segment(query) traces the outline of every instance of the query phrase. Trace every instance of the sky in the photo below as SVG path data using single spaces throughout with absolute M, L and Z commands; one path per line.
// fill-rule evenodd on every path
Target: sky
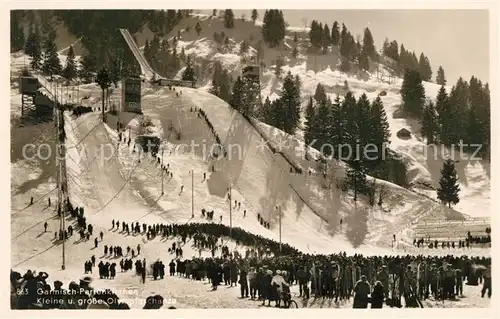
M 344 24 L 354 34 L 362 35 L 365 27 L 369 27 L 379 51 L 385 38 L 403 43 L 407 50 L 414 51 L 418 57 L 422 51 L 430 60 L 433 72 L 434 81 L 437 69 L 442 64 L 449 85 L 455 83 L 458 78 L 462 77 L 468 81 L 473 74 L 484 82 L 489 82 L 489 14 L 487 10 L 383 10 L 293 10 L 283 10 L 285 19 L 291 27 L 309 25 L 313 19 L 331 26 L 335 20 Z M 249 18 L 252 10 L 234 10 L 235 16 L 239 18 L 243 12 Z M 259 20 L 262 20 L 265 10 L 259 10 Z

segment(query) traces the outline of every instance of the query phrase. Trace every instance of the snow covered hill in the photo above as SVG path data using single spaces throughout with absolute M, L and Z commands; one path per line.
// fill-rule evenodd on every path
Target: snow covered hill
M 461 213 L 472 216 L 486 216 L 489 208 L 489 171 L 489 166 L 483 163 L 459 163 L 462 189 L 461 201 L 456 210 L 450 210 L 426 196 L 419 194 L 418 181 L 434 184 L 442 162 L 430 160 L 423 153 L 425 145 L 418 135 L 418 126 L 403 119 L 393 119 L 392 115 L 400 102 L 400 79 L 390 84 L 371 79 L 363 81 L 327 68 L 319 72 L 308 70 L 307 60 L 284 65 L 283 71 L 301 76 L 303 97 L 313 93 L 318 82 L 335 92 L 347 82 L 350 90 L 357 95 L 365 93 L 372 99 L 383 90 L 388 94 L 382 98 L 389 118 L 392 137 L 390 146 L 403 154 L 410 165 L 410 178 L 415 187 L 408 190 L 382 180 L 375 180 L 388 191 L 383 205 L 371 207 L 364 201 L 354 202 L 349 194 L 326 187 L 316 162 L 304 159 L 301 133 L 292 136 L 262 123 L 251 124 L 238 113 L 231 111 L 227 103 L 201 89 L 176 88 L 176 92 L 167 89 L 145 85 L 142 98 L 144 116 L 151 121 L 150 132 L 163 140 L 161 161 L 169 165 L 173 177 L 164 177 L 159 168 L 158 158 L 132 151 L 133 147 L 119 142 L 117 132 L 113 130 L 115 119 L 111 115 L 108 124 L 101 123 L 98 112 L 86 114 L 78 118 L 65 113 L 67 140 L 67 166 L 70 197 L 75 206 L 85 206 L 85 213 L 96 232 L 105 231 L 104 241 L 96 250 L 91 242 L 69 240 L 65 254 L 67 271 L 60 272 L 60 245 L 53 240 L 53 232 L 60 227 L 52 205 L 48 207 L 46 198 L 51 195 L 54 185 L 51 162 L 37 163 L 15 160 L 11 168 L 13 193 L 11 220 L 12 267 L 19 271 L 30 269 L 43 269 L 57 274 L 57 279 L 68 282 L 81 276 L 84 262 L 94 255 L 100 259 L 107 260 L 99 251 L 103 244 L 135 247 L 139 242 L 143 247 L 142 255 L 149 260 L 174 258 L 167 250 L 172 241 L 145 240 L 110 230 L 112 219 L 129 222 L 166 223 L 209 222 L 200 215 L 201 208 L 215 211 L 214 222 L 230 225 L 227 188 L 231 186 L 233 199 L 241 202 L 241 208 L 232 209 L 231 224 L 263 237 L 279 240 L 279 214 L 281 210 L 282 240 L 307 253 L 327 253 L 343 251 L 368 255 L 417 253 L 432 254 L 462 254 L 464 250 L 415 250 L 411 245 L 410 231 L 416 221 L 434 218 L 464 219 Z M 119 273 L 112 285 L 121 298 L 137 300 L 159 292 L 177 302 L 176 307 L 236 307 L 232 301 L 238 294 L 237 289 L 228 289 L 207 304 L 204 294 L 208 289 L 202 282 L 183 286 L 181 278 L 167 278 L 165 282 L 150 282 L 146 285 L 139 285 L 139 278 L 129 273 Z M 204 50 L 208 59 L 219 60 L 236 73 L 242 65 L 236 53 L 212 53 L 209 38 L 190 41 L 184 38 L 178 43 L 195 53 Z M 202 109 L 231 156 L 226 159 L 212 159 L 210 149 L 215 142 L 214 135 L 196 109 Z M 294 147 L 285 150 L 285 156 L 303 168 L 303 174 L 292 173 L 285 157 L 266 148 L 262 134 L 273 143 L 285 143 Z M 79 97 L 89 97 L 84 100 L 86 105 L 100 106 L 101 92 L 95 84 L 79 85 Z M 263 75 L 262 95 L 274 97 L 281 84 L 268 69 Z M 131 129 L 124 131 L 133 138 L 141 133 L 140 119 L 130 114 L 119 114 L 120 118 Z M 19 111 L 20 97 L 13 87 L 11 94 L 11 109 L 14 117 Z M 11 72 L 16 73 L 26 58 L 21 55 L 11 57 Z M 402 127 L 408 127 L 413 133 L 410 140 L 399 140 L 395 133 Z M 38 126 L 33 129 L 39 136 L 46 137 L 56 134 Z M 333 168 L 339 179 L 345 174 L 342 163 L 333 163 Z M 473 255 L 489 255 L 489 250 L 473 248 L 466 253 Z M 135 289 L 138 294 L 132 298 L 120 293 L 120 288 Z M 437 91 L 437 85 L 426 83 L 426 92 L 433 97 Z M 255 307 L 251 300 L 239 301 L 237 307 Z M 199 253 L 186 244 L 185 255 L 191 257 Z M 262 226 L 257 219 L 258 214 L 270 223 L 269 229 Z M 37 179 L 41 180 L 28 190 L 23 189 L 22 185 Z M 95 288 L 111 285 L 107 280 L 95 281 Z M 469 302 L 478 306 L 486 306 L 486 301 L 478 298 Z M 112 100 L 119 102 L 119 87 L 113 91 Z M 229 241 L 230 249 L 246 249 Z M 194 217 L 191 216 L 191 193 L 194 199 Z M 37 199 L 33 205 L 28 205 L 30 195 Z M 142 306 L 136 302 L 128 302 L 134 309 Z M 397 241 L 393 246 L 391 234 L 397 234 Z M 48 221 L 48 232 L 43 232 L 43 224 Z M 189 147 L 191 142 L 198 144 L 193 151 Z M 65 99 L 72 93 L 62 91 Z M 18 153 L 19 144 L 11 147 Z M 172 288 L 164 291 L 164 284 Z
M 379 65 L 378 75 L 375 71 L 376 66 L 372 66 L 373 71 L 366 79 L 336 71 L 338 56 L 333 50 L 328 56 L 305 53 L 302 45 L 308 42 L 305 28 L 288 27 L 285 44 L 277 49 L 266 48 L 261 62 L 266 67 L 261 76 L 262 99 L 268 97 L 272 100 L 278 97 L 282 81 L 275 76 L 276 59 L 281 56 L 286 64 L 281 68 L 283 74 L 289 72 L 300 77 L 302 98 L 305 103 L 309 95 L 314 95 L 317 84 L 321 83 L 330 97 L 334 99 L 338 93 L 342 97 L 349 89 L 357 98 L 364 93 L 372 100 L 384 90 L 388 95 L 381 96 L 389 120 L 391 135 L 391 148 L 399 153 L 408 166 L 408 179 L 414 191 L 436 200 L 436 191 L 444 158 L 452 157 L 457 161 L 456 166 L 459 175 L 461 192 L 459 202 L 454 209 L 470 217 L 489 217 L 490 185 L 490 161 L 472 158 L 472 154 L 460 154 L 458 149 L 452 150 L 439 146 L 427 146 L 420 134 L 420 124 L 415 120 L 398 118 L 396 112 L 401 102 L 400 90 L 402 82 L 399 78 L 389 80 L 389 72 L 383 65 Z M 211 74 L 209 71 L 215 62 L 219 62 L 234 76 L 240 75 L 241 69 L 256 53 L 252 45 L 244 57 L 239 54 L 239 44 L 244 40 L 253 39 L 251 43 L 255 43 L 261 38 L 259 21 L 254 25 L 251 21 L 235 20 L 235 29 L 223 29 L 231 41 L 222 48 L 211 37 L 214 32 L 222 28 L 222 20 L 197 14 L 180 23 L 170 34 L 177 35 L 180 31 L 181 37 L 177 44 L 178 53 L 183 47 L 187 55 L 194 54 L 205 70 L 200 83 L 206 83 L 206 90 L 210 87 Z M 436 83 L 424 82 L 425 92 L 428 99 L 434 100 L 440 87 Z M 288 42 L 292 43 L 293 32 L 299 32 L 299 55 L 295 58 L 291 58 L 291 47 Z M 193 32 L 185 32 L 186 27 L 193 25 L 199 20 L 203 30 L 199 37 Z M 413 133 L 410 139 L 399 139 L 396 134 L 402 127 Z M 147 33 L 137 36 L 140 43 L 144 43 Z M 299 140 L 302 136 L 302 131 L 295 134 Z M 447 86 L 448 93 L 452 87 Z

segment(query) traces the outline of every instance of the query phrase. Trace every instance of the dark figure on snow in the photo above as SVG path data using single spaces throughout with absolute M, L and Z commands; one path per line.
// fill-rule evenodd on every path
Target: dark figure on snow
M 384 288 L 381 282 L 377 281 L 375 285 L 371 294 L 371 308 L 383 308 L 384 294 Z
M 141 272 L 141 279 L 143 284 L 145 284 L 146 272 L 146 271 L 145 267 L 142 267 Z
M 100 232 L 100 236 L 101 242 L 103 239 L 103 235 L 104 235 L 102 231 Z
M 169 272 L 170 276 L 175 276 L 175 270 L 176 266 L 174 260 L 172 260 L 169 264 Z
M 48 205 L 50 208 L 51 204 L 51 201 L 49 196 L 48 201 Z
M 249 290 L 247 276 L 247 272 L 245 269 L 241 269 L 240 272 L 240 276 L 239 280 L 240 288 L 241 298 L 248 298 L 249 296 Z
M 483 283 L 483 287 L 481 291 L 481 297 L 484 298 L 484 296 L 486 293 L 487 290 L 488 292 L 487 294 L 488 298 L 491 298 L 492 293 L 491 278 L 491 266 L 486 269 L 484 274 L 483 275 L 484 280 Z
M 47 232 L 48 223 L 46 221 L 44 224 L 44 232 Z
M 95 247 L 96 249 L 98 246 L 98 238 L 96 237 L 94 241 Z
M 360 280 L 355 284 L 354 291 L 354 297 L 353 308 L 367 308 L 369 300 L 368 297 L 371 291 L 370 286 L 365 275 L 362 275 Z
M 33 205 L 33 197 L 31 197 L 30 201 L 30 205 Z

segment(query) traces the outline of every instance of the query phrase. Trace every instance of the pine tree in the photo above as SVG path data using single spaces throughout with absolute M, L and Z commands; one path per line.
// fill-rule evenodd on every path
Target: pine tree
M 187 58 L 187 63 L 185 68 L 182 74 L 182 80 L 187 81 L 195 81 L 195 74 L 194 69 L 192 65 L 191 57 L 189 55 Z
M 26 41 L 26 43 L 24 49 L 24 53 L 27 55 L 32 56 L 35 49 L 35 47 L 37 44 L 37 40 L 35 37 L 34 27 L 33 24 L 30 24 L 28 34 Z
M 369 58 L 367 54 L 368 53 L 363 50 L 362 50 L 359 55 L 358 58 L 358 68 L 365 71 L 368 71 L 370 66 L 369 62 Z
M 299 53 L 298 50 L 297 46 L 294 46 L 292 50 L 292 56 L 295 60 L 297 58 Z
M 326 52 L 328 48 L 328 46 L 332 44 L 331 33 L 329 28 L 327 24 L 325 22 L 323 29 L 323 38 L 322 36 L 323 42 L 323 51 Z
M 370 110 L 370 129 L 372 137 L 370 142 L 377 146 L 377 150 L 382 150 L 383 144 L 390 142 L 390 133 L 388 120 L 387 115 L 385 111 L 383 103 L 379 95 L 372 103 Z M 378 153 L 381 155 L 381 152 Z
M 315 91 L 314 98 L 316 102 L 316 103 L 320 104 L 319 103 L 326 101 L 327 98 L 324 87 L 321 83 L 318 83 Z
M 315 116 L 315 111 L 313 101 L 313 99 L 310 95 L 306 109 L 305 120 L 304 139 L 306 146 L 311 144 L 315 137 L 314 131 L 316 126 L 314 122 Z
M 81 68 L 80 66 L 78 77 L 85 83 L 89 83 L 93 81 L 93 76 L 96 71 L 97 64 L 97 60 L 95 56 L 91 54 L 86 54 L 81 58 L 80 63 Z M 125 70 L 123 70 L 125 75 L 126 74 Z
M 372 124 L 370 111 L 371 107 L 370 101 L 369 101 L 367 96 L 364 92 L 358 100 L 356 104 L 355 112 L 354 112 L 356 127 L 357 125 L 358 139 L 359 139 L 358 143 L 360 146 L 360 151 L 364 150 L 366 145 L 368 145 L 372 140 L 372 134 L 374 133 L 366 129 Z M 364 154 L 358 154 L 357 151 L 357 147 L 354 156 L 364 162 L 365 161 Z
M 243 104 L 243 93 L 244 85 L 242 80 L 240 76 L 238 76 L 234 84 L 233 83 L 231 98 L 230 105 L 232 108 L 241 112 L 244 109 Z
M 427 145 L 434 145 L 437 143 L 439 135 L 439 123 L 437 117 L 437 115 L 434 104 L 431 100 L 425 107 L 423 111 L 421 123 L 421 131 L 422 137 L 427 138 Z
M 58 75 L 62 73 L 62 66 L 58 55 L 56 46 L 55 41 L 52 37 L 48 37 L 45 43 L 45 50 L 43 58 L 43 62 L 42 69 L 44 73 L 48 75 L 52 78 L 53 75 Z
M 226 9 L 224 15 L 224 26 L 227 28 L 233 28 L 234 26 L 234 14 L 232 10 L 233 9 Z
M 255 9 L 253 9 L 251 14 L 251 18 L 254 25 L 258 17 L 258 11 Z
M 73 80 L 77 75 L 77 70 L 74 51 L 72 45 L 68 50 L 67 56 L 66 65 L 63 71 L 63 77 L 67 79 L 69 81 Z
M 437 120 L 439 128 L 439 138 L 442 143 L 447 146 L 451 145 L 453 128 L 452 130 L 453 122 L 453 116 L 451 107 L 450 107 L 448 95 L 444 86 L 441 86 L 436 97 L 436 105 L 435 107 L 437 115 Z
M 461 78 L 460 77 L 452 88 L 449 95 L 449 111 L 447 115 L 450 122 L 447 139 L 447 141 L 450 145 L 457 144 L 466 137 L 467 126 L 470 101 L 469 95 L 470 95 L 469 87 L 468 83 Z
M 339 26 L 337 21 L 335 21 L 332 26 L 332 28 L 331 33 L 332 31 L 331 37 L 332 43 L 334 46 L 338 46 L 339 45 L 340 39 Z
M 202 28 L 199 22 L 198 21 L 195 27 L 195 30 L 198 36 L 200 36 L 200 34 L 202 30 Z
M 32 59 L 30 64 L 33 71 L 34 70 L 38 70 L 41 68 L 42 64 L 42 54 L 41 47 L 38 45 L 37 45 L 32 53 Z
M 405 73 L 401 89 L 401 94 L 403 102 L 403 108 L 406 113 L 415 116 L 420 117 L 424 105 L 425 99 L 425 92 L 419 72 L 414 70 L 407 70 Z
M 32 57 L 31 66 L 32 70 L 39 70 L 42 64 L 42 53 L 41 38 L 39 30 L 36 24 L 33 29 L 33 32 L 29 34 L 28 40 L 26 44 L 26 48 L 25 50 L 26 54 L 28 54 Z
M 454 161 L 451 159 L 447 159 L 443 164 L 443 168 L 441 171 L 441 177 L 439 183 L 439 187 L 437 191 L 437 197 L 442 203 L 451 207 L 452 204 L 455 205 L 459 202 L 459 194 L 460 188 L 458 182 L 457 172 L 455 168 Z
M 264 40 L 271 48 L 278 46 L 283 40 L 285 35 L 285 21 L 281 10 L 270 9 L 272 10 L 266 10 L 263 21 L 262 32 Z
M 474 152 L 477 145 L 482 145 L 482 146 L 479 152 L 482 155 L 487 154 L 490 143 L 490 114 L 489 93 L 486 86 L 483 86 L 482 82 L 473 76 L 472 76 L 469 82 L 470 107 L 468 111 L 468 118 L 466 126 L 466 135 L 463 139 L 465 144 L 469 146 L 470 150 Z
M 444 69 L 443 70 L 442 66 L 439 66 L 436 77 L 436 83 L 440 85 L 446 85 L 446 81 Z
M 340 54 L 342 57 L 349 58 L 351 51 L 350 36 L 346 27 L 345 24 L 342 24 L 342 27 L 340 35 Z
M 281 125 L 280 126 L 281 129 L 290 134 L 294 134 L 299 125 L 300 121 L 300 97 L 298 88 L 297 88 L 293 77 L 289 71 L 283 82 L 283 85 L 281 95 L 279 99 L 282 104 L 283 109 L 283 113 L 278 115 L 278 120 Z
M 350 148 L 350 150 L 355 150 L 357 141 L 360 137 L 360 133 L 358 128 L 356 114 L 357 101 L 352 92 L 348 91 L 341 105 L 341 111 L 342 117 L 344 121 L 344 144 L 349 147 L 349 149 L 345 148 L 341 149 L 342 155 L 341 153 L 342 158 L 352 159 L 353 155 L 352 152 L 348 152 Z
M 430 81 L 432 77 L 432 71 L 429 60 L 423 53 L 421 53 L 418 64 L 419 65 L 418 69 L 420 74 L 423 81 Z
M 332 128 L 332 123 L 330 117 L 331 113 L 330 110 L 331 108 L 330 101 L 326 99 L 321 99 L 323 100 L 318 101 L 318 104 L 314 119 L 314 126 L 315 124 L 314 132 L 314 136 L 317 140 L 316 147 L 319 147 L 320 152 L 325 156 L 331 156 L 333 150 L 327 145 L 330 145 L 330 139 Z
M 376 49 L 374 44 L 374 40 L 370 30 L 368 29 L 370 28 L 365 28 L 364 33 L 362 50 L 368 59 L 369 58 L 375 61 L 375 59 L 377 55 Z M 367 69 L 368 68 L 364 69 L 367 70 Z
M 272 126 L 277 127 L 277 123 L 274 116 L 275 116 L 275 109 L 273 108 L 273 104 L 269 99 L 269 97 L 266 97 L 266 99 L 259 111 L 259 118 L 265 123 Z
M 364 194 L 367 190 L 367 184 L 365 170 L 362 161 L 358 160 L 354 160 L 351 164 L 347 170 L 347 183 L 350 188 L 354 190 L 354 201 L 357 201 L 358 195 L 359 193 Z

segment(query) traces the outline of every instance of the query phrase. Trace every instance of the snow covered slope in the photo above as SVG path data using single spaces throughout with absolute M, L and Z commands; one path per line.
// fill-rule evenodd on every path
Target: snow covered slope
M 434 189 L 438 186 L 438 181 L 443 163 L 443 159 L 449 155 L 460 161 L 455 164 L 459 175 L 461 191 L 460 202 L 453 208 L 464 214 L 474 217 L 490 216 L 489 210 L 490 192 L 490 164 L 487 160 L 471 159 L 471 154 L 460 155 L 458 151 L 440 147 L 434 148 L 428 148 L 420 134 L 420 124 L 414 120 L 399 118 L 394 118 L 394 114 L 401 102 L 399 91 L 403 80 L 397 78 L 389 84 L 388 77 L 388 72 L 382 65 L 379 76 L 372 74 L 364 80 L 337 70 L 332 56 L 325 56 L 303 55 L 300 51 L 296 59 L 289 58 L 290 53 L 285 47 L 279 52 L 266 48 L 264 61 L 267 65 L 261 76 L 262 98 L 268 97 L 272 100 L 278 97 L 283 82 L 274 75 L 276 57 L 283 53 L 285 64 L 281 69 L 283 75 L 289 71 L 294 75 L 299 75 L 301 80 L 301 93 L 304 104 L 310 95 L 314 95 L 317 84 L 321 83 L 330 97 L 334 99 L 338 93 L 342 97 L 349 90 L 358 97 L 364 93 L 372 100 L 382 91 L 386 91 L 387 95 L 381 97 L 388 117 L 391 135 L 391 148 L 401 154 L 408 166 L 408 173 L 409 181 L 413 186 L 412 190 L 436 199 L 436 193 Z M 228 35 L 233 41 L 225 47 L 224 52 L 217 52 L 218 45 L 211 39 L 205 37 L 200 39 L 192 34 L 183 35 L 182 40 L 178 41 L 178 50 L 186 47 L 186 54 L 194 54 L 202 60 L 206 60 L 208 64 L 218 61 L 235 77 L 241 73 L 241 62 L 238 58 L 238 48 L 243 35 L 233 31 Z M 427 98 L 434 100 L 440 87 L 436 83 L 424 82 L 425 89 Z M 407 140 L 400 139 L 395 135 L 401 128 L 405 128 L 412 132 L 412 137 Z M 209 19 L 202 27 L 211 29 L 218 22 Z M 240 20 L 238 28 L 249 28 Z M 200 82 L 211 79 L 211 74 L 203 74 L 207 77 Z M 298 131 L 297 137 L 301 138 L 302 132 Z M 284 41 L 290 41 L 290 37 L 286 36 Z M 306 40 L 299 37 L 299 41 Z M 448 92 L 452 88 L 447 86 Z M 254 50 L 251 46 L 251 55 Z

